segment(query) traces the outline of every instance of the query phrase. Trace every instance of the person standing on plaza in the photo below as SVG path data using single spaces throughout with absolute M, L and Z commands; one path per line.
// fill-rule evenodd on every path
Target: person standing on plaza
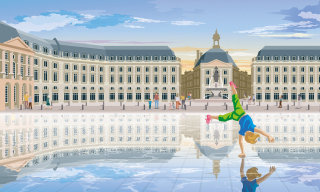
M 180 99 L 178 95 L 177 94 L 175 98 L 176 100 L 176 109 L 179 109 L 180 101 Z
M 32 109 L 32 96 L 30 95 L 28 99 L 28 105 L 29 109 Z
M 254 106 L 255 104 L 255 97 L 254 93 L 252 97 L 253 101 Z
M 159 105 L 159 96 L 157 92 L 154 97 L 155 105 L 155 109 L 158 109 Z
M 52 109 L 52 107 L 50 103 L 50 99 L 48 95 L 47 97 L 46 102 L 46 109 Z
M 277 108 L 282 108 L 282 104 L 283 98 L 281 94 L 280 98 L 279 107 Z
M 27 91 L 24 96 L 24 101 L 25 109 L 28 109 L 28 102 L 29 96 Z
M 301 94 L 299 94 L 298 97 L 298 107 L 300 110 L 301 106 L 300 108 L 301 100 Z
M 152 104 L 152 102 L 151 97 L 148 101 L 149 106 L 149 110 L 151 110 Z
M 185 103 L 185 96 L 183 94 L 181 97 L 182 105 L 182 109 L 184 107 Z

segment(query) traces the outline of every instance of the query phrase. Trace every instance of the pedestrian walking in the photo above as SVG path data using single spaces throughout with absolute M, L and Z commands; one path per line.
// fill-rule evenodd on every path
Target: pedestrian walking
M 29 96 L 27 91 L 24 96 L 24 101 L 25 109 L 28 109 L 28 102 Z
M 180 99 L 178 95 L 177 95 L 175 99 L 176 99 L 176 109 L 179 109 L 179 105 L 181 104 L 180 101 Z
M 255 95 L 252 96 L 253 102 L 254 106 L 255 104 Z
M 33 97 L 29 96 L 28 101 L 28 105 L 29 109 L 32 109 L 32 98 Z
M 151 110 L 152 104 L 152 100 L 150 98 L 148 101 L 149 106 L 149 110 Z
M 157 92 L 154 97 L 155 105 L 155 109 L 158 109 L 159 105 L 159 96 Z
M 282 108 L 282 104 L 283 98 L 281 94 L 280 98 L 279 107 L 277 108 Z
M 185 96 L 183 94 L 181 97 L 182 105 L 182 109 L 184 107 L 185 103 Z

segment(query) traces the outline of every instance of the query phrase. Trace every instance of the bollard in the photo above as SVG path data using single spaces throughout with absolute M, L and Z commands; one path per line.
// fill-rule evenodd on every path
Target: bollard
M 88 103 L 89 102 L 86 102 L 86 107 Z
M 308 110 L 310 110 L 310 105 L 308 103 Z
M 84 104 L 82 104 L 82 110 L 84 110 Z
M 289 104 L 287 104 L 287 110 L 289 110 Z
M 225 106 L 225 110 L 228 110 L 228 105 L 226 104 Z
M 22 105 L 20 105 L 20 110 L 22 110 Z
M 185 103 L 184 108 L 186 111 L 186 105 Z
M 144 111 L 145 109 L 145 103 L 143 109 Z
M 139 103 L 138 101 L 138 105 L 139 107 Z
M 70 106 L 70 100 L 68 103 L 68 106 Z
M 125 110 L 125 105 L 123 103 L 123 110 Z
M 267 103 L 267 110 L 269 110 L 269 105 Z
M 102 106 L 102 110 L 105 110 L 105 105 L 103 104 Z
M 226 102 L 224 102 L 224 106 L 226 106 Z
M 61 104 L 61 110 L 63 110 L 63 104 Z
M 295 100 L 294 102 L 294 107 L 295 105 Z
M 207 107 L 209 105 L 208 101 L 207 103 Z
M 166 104 L 164 104 L 164 110 L 166 110 Z
M 246 106 L 246 110 L 248 110 L 248 103 Z
M 43 105 L 41 103 L 41 110 L 43 110 Z
M 122 106 L 122 102 L 120 102 L 120 106 Z
M 206 105 L 205 105 L 205 109 L 206 111 L 208 106 Z
M 259 106 L 261 106 L 261 102 L 259 100 Z
M 189 103 L 189 106 L 191 106 L 191 100 Z
M 278 106 L 278 101 L 276 101 L 276 106 Z

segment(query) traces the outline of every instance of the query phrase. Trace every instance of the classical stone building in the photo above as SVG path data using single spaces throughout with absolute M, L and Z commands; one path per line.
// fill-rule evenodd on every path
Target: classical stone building
M 179 93 L 180 77 L 181 70 L 179 61 L 175 56 L 173 51 L 167 46 L 103 46 L 75 43 L 60 41 L 55 38 L 52 40 L 42 39 L 15 29 L 15 28 L 0 22 L 1 38 L 1 43 L 14 38 L 18 38 L 31 48 L 25 48 L 30 51 L 34 50 L 34 58 L 24 59 L 30 62 L 30 68 L 34 68 L 34 71 L 28 71 L 28 77 L 33 75 L 34 85 L 34 100 L 35 104 L 43 104 L 49 96 L 53 104 L 71 103 L 73 104 L 91 102 L 89 103 L 124 101 L 122 102 L 143 101 L 148 100 L 158 93 L 161 101 L 170 101 L 174 99 L 175 95 Z M 0 101 L 5 99 L 1 96 Z
M 237 91 L 240 98 L 246 97 L 251 94 L 251 77 L 246 72 L 240 71 L 229 54 L 225 51 L 220 48 L 220 36 L 217 31 L 213 36 L 213 47 L 209 50 L 203 54 L 199 51 L 197 51 L 197 58 L 195 62 L 195 65 L 192 71 L 187 71 L 182 75 L 181 80 L 181 94 L 186 96 L 191 93 L 193 99 L 209 99 L 212 94 L 210 90 L 215 82 L 223 90 L 219 94 L 222 98 L 227 99 L 231 99 L 231 92 L 229 84 L 230 81 L 234 81 L 238 87 Z
M 0 37 L 0 45 L 0 83 L 0 110 L 18 108 L 22 104 L 25 93 L 33 97 L 33 63 L 34 51 L 27 46 L 20 38 L 14 38 L 10 40 L 6 41 L 1 40 L 6 39 L 2 34 L 1 30 Z
M 299 94 L 302 101 L 313 102 L 320 101 L 320 46 L 266 46 L 260 50 L 257 56 L 253 59 L 252 70 L 252 91 L 258 101 L 262 101 L 269 102 L 278 101 L 282 95 L 284 101 L 297 101 Z

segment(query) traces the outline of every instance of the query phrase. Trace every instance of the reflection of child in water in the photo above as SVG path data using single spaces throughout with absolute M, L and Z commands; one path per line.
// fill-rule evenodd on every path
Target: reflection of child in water
M 259 184 L 266 180 L 269 177 L 275 172 L 276 168 L 273 166 L 270 167 L 269 172 L 262 177 L 261 176 L 261 175 L 256 167 L 253 167 L 247 170 L 246 175 L 245 177 L 244 172 L 244 159 L 242 158 L 240 170 L 241 182 L 243 186 L 242 191 L 243 192 L 255 192 L 257 187 L 259 186 Z
M 274 138 L 267 133 L 260 129 L 256 128 L 256 125 L 254 125 L 252 120 L 250 116 L 246 114 L 241 105 L 237 94 L 236 88 L 233 82 L 231 80 L 230 84 L 232 91 L 232 101 L 233 103 L 234 111 L 226 114 L 217 116 L 213 116 L 207 115 L 207 120 L 206 118 L 207 123 L 209 123 L 211 119 L 216 119 L 223 122 L 231 120 L 239 121 L 240 126 L 239 137 L 239 143 L 241 151 L 241 154 L 239 154 L 239 157 L 245 157 L 245 154 L 243 148 L 243 136 L 247 142 L 253 144 L 257 143 L 257 138 L 261 136 L 260 135 L 256 133 L 259 133 L 263 135 L 268 138 L 269 142 L 274 142 Z

